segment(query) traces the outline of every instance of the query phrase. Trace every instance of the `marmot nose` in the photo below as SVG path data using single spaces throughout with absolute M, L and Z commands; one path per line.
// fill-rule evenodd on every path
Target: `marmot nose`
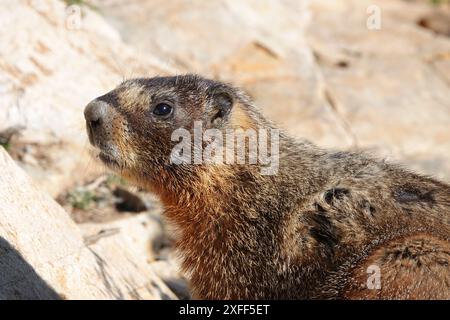
M 88 104 L 85 109 L 84 114 L 87 124 L 92 130 L 94 130 L 102 125 L 106 117 L 107 113 L 108 104 L 105 102 L 98 100 L 94 100 Z
M 86 107 L 84 111 L 84 115 L 86 120 L 87 131 L 89 139 L 92 145 L 100 145 L 107 136 L 110 129 L 110 123 L 111 117 L 110 113 L 108 109 L 109 107 L 108 103 L 97 99 L 89 103 Z

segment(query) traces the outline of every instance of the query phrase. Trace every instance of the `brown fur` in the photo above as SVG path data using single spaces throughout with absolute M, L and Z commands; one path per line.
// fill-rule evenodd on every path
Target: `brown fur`
M 385 299 L 410 299 L 450 298 L 450 186 L 430 178 L 419 175 L 360 153 L 325 151 L 307 142 L 297 141 L 281 133 L 280 141 L 280 163 L 278 175 L 266 176 L 260 174 L 260 165 L 229 165 L 225 164 L 173 165 L 168 160 L 174 143 L 170 139 L 171 132 L 180 126 L 192 130 L 193 120 L 201 120 L 206 128 L 272 128 L 271 123 L 264 119 L 245 94 L 233 87 L 196 76 L 186 76 L 128 80 L 116 89 L 94 101 L 108 103 L 107 123 L 95 132 L 89 130 L 92 143 L 114 160 L 104 162 L 120 174 L 158 194 L 165 205 L 167 219 L 178 231 L 177 249 L 182 259 L 182 269 L 189 277 L 194 299 L 296 299 L 312 298 Z M 149 112 L 153 105 L 162 100 L 171 101 L 175 109 L 171 118 L 163 121 L 154 118 Z M 365 285 L 369 265 L 378 265 L 381 272 L 381 289 L 369 289 Z M 223 94 L 232 100 L 232 110 L 220 113 L 222 100 L 217 95 Z

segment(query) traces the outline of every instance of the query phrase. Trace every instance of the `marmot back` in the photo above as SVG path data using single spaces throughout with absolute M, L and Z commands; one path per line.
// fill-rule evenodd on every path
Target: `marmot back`
M 182 258 L 182 268 L 189 278 L 194 298 L 205 299 L 251 299 L 360 298 L 413 299 L 450 298 L 450 186 L 360 153 L 326 151 L 307 142 L 297 141 L 281 132 L 262 116 L 246 95 L 232 86 L 192 75 L 128 80 L 109 93 L 94 100 L 86 108 L 85 113 L 90 141 L 99 151 L 99 157 L 107 166 L 129 180 L 158 194 L 165 205 L 167 221 L 177 228 L 177 248 Z M 213 161 L 203 153 L 198 156 L 199 150 L 209 150 L 212 141 L 221 142 L 225 154 L 235 157 L 241 151 L 251 154 L 252 148 L 249 142 L 236 149 L 228 133 L 239 132 L 243 133 L 256 133 L 259 148 L 256 161 Z M 266 173 L 267 159 L 276 160 L 276 170 Z M 269 139 L 262 149 L 269 148 L 265 158 L 261 158 L 261 141 Z M 198 130 L 209 138 L 198 140 Z M 189 139 L 180 150 L 180 138 Z

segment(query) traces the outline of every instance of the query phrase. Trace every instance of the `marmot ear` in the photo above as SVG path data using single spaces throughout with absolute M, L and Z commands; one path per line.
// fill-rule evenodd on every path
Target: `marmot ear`
M 225 88 L 215 88 L 210 90 L 211 104 L 211 111 L 207 113 L 209 113 L 210 119 L 210 123 L 214 126 L 220 125 L 229 115 L 233 106 L 234 102 L 233 94 Z

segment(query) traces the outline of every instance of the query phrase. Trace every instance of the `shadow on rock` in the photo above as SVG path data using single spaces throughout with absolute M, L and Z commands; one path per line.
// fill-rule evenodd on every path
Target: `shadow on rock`
M 0 299 L 15 300 L 21 299 L 32 300 L 40 300 L 61 299 L 61 297 L 38 275 L 34 269 L 10 243 L 0 236 Z

